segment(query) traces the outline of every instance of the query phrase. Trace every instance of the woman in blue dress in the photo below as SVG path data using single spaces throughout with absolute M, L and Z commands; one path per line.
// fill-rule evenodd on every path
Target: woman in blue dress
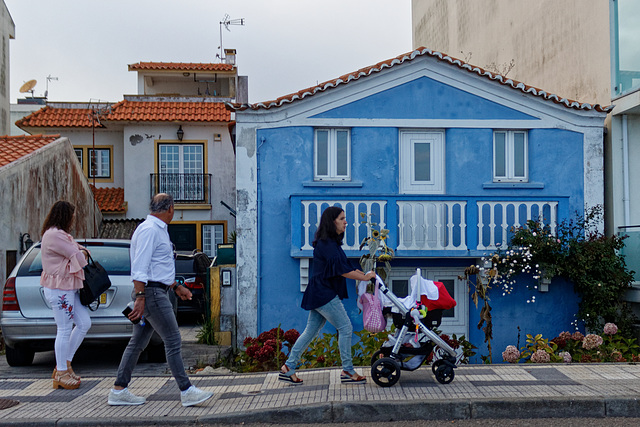
M 346 278 L 365 282 L 376 277 L 373 271 L 365 273 L 353 267 L 341 247 L 347 223 L 344 209 L 334 206 L 327 208 L 323 213 L 312 244 L 314 248 L 313 261 L 313 271 L 303 297 L 301 307 L 309 311 L 306 328 L 292 348 L 288 360 L 282 365 L 279 380 L 301 385 L 303 381 L 296 375 L 295 370 L 299 366 L 301 355 L 323 327 L 328 320 L 338 331 L 338 345 L 342 363 L 341 382 L 364 383 L 366 378 L 356 373 L 353 366 L 351 350 L 351 344 L 353 329 L 347 313 L 341 300 L 348 297 Z

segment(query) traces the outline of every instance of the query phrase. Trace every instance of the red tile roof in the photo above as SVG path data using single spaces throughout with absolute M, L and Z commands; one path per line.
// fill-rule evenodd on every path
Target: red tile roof
M 127 209 L 127 204 L 124 199 L 124 188 L 98 188 L 90 185 L 94 195 L 94 197 L 102 213 L 125 213 Z
M 224 103 L 218 102 L 166 102 L 132 101 L 124 100 L 114 105 L 110 114 L 106 115 L 106 120 L 111 121 L 119 120 L 130 121 L 184 121 L 207 122 L 229 122 L 231 117 L 230 113 L 225 107 Z
M 448 64 L 489 79 L 518 90 L 570 108 L 582 110 L 594 110 L 600 112 L 610 112 L 614 106 L 602 106 L 598 104 L 588 104 L 560 97 L 554 94 L 550 94 L 542 90 L 491 72 L 436 51 L 432 51 L 423 46 L 415 50 L 361 69 L 303 90 L 269 101 L 251 104 L 227 103 L 228 108 L 235 111 L 250 109 L 256 110 L 280 107 L 285 104 L 293 102 L 359 79 L 364 78 L 388 68 L 411 61 L 418 57 L 429 56 Z
M 46 106 L 41 109 L 34 112 L 22 118 L 15 123 L 19 128 L 32 127 L 92 127 L 92 110 L 88 108 L 59 108 Z M 103 127 L 100 123 L 96 122 L 96 127 Z
M 10 136 L 0 136 L 0 167 L 4 166 L 17 160 L 29 154 L 38 149 L 43 147 L 59 138 L 61 135 L 32 135 Z
M 134 64 L 130 64 L 128 67 L 129 71 L 149 70 L 176 71 L 205 72 L 210 72 L 233 71 L 235 67 L 231 64 L 217 63 L 184 63 L 162 62 L 141 62 Z

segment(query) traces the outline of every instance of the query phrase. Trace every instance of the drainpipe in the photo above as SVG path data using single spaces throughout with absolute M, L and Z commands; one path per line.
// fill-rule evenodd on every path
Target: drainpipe
M 261 264 L 261 210 L 262 198 L 260 164 L 260 148 L 266 141 L 266 137 L 260 137 L 260 142 L 256 149 L 256 164 L 257 200 L 257 223 L 256 227 L 257 231 L 257 259 L 256 261 L 257 275 L 257 332 L 261 331 L 261 283 L 262 277 Z
M 623 167 L 623 202 L 624 222 L 624 226 L 627 227 L 630 225 L 630 205 L 629 182 L 629 158 L 628 135 L 628 126 L 627 115 L 622 115 L 622 131 Z

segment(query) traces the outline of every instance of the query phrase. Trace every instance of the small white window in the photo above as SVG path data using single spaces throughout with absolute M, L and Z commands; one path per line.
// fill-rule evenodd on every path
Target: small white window
M 527 133 L 524 131 L 494 131 L 493 154 L 493 180 L 496 182 L 528 182 L 528 150 Z
M 74 148 L 74 151 L 80 163 L 80 165 L 83 165 L 83 149 L 81 148 Z
M 400 131 L 400 192 L 404 194 L 444 194 L 444 178 L 445 174 L 444 151 L 444 131 Z
M 221 244 L 224 243 L 224 228 L 223 224 L 206 224 L 202 226 L 202 251 L 210 257 L 212 258 L 217 255 L 217 244 Z
M 314 180 L 320 181 L 324 180 L 345 181 L 350 180 L 350 131 L 347 129 L 318 129 L 315 131 L 314 152 Z
M 110 157 L 111 151 L 110 149 L 89 149 L 89 157 L 90 161 L 89 168 L 89 177 L 104 178 L 109 178 L 111 175 L 111 161 Z

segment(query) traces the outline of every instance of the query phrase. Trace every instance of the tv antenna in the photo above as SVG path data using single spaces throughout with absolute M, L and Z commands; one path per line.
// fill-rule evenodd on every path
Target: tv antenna
M 236 19 L 230 19 L 229 13 L 225 15 L 220 22 L 220 47 L 219 45 L 220 53 L 215 56 L 221 59 L 221 61 L 225 59 L 224 55 L 222 31 L 223 25 L 227 31 L 231 31 L 229 27 L 231 25 L 237 25 L 244 26 L 244 18 Z
M 49 74 L 46 78 L 46 89 L 44 95 L 45 100 L 48 96 L 48 85 L 50 81 L 58 81 L 58 77 L 53 77 L 50 75 Z
M 25 93 L 30 92 L 33 99 L 34 95 L 34 88 L 37 84 L 37 80 L 33 79 L 26 82 L 20 87 L 19 92 L 21 93 Z

